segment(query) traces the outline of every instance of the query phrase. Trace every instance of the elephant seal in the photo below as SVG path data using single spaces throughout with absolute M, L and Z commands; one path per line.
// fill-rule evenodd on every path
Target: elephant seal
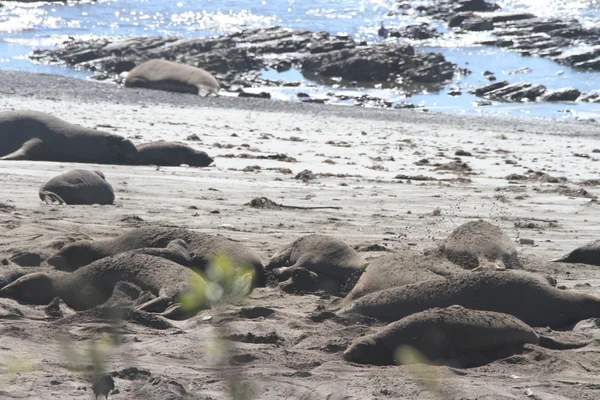
M 137 151 L 132 142 L 120 136 L 71 124 L 52 115 L 40 112 L 27 110 L 0 112 L 0 160 L 28 160 L 88 163 L 107 164 L 131 164 L 136 160 Z
M 451 274 L 456 273 L 463 272 L 464 270 L 437 254 L 423 255 L 415 253 L 409 249 L 404 251 L 382 256 L 374 260 L 368 265 L 356 284 L 343 300 L 342 306 L 349 304 L 354 300 L 367 294 L 394 287 L 421 282 L 426 280 L 443 279 Z
M 415 350 L 423 357 L 425 362 L 433 364 L 448 364 L 459 367 L 470 367 L 490 363 L 500 354 L 503 358 L 507 354 L 501 354 L 504 346 L 519 346 L 525 344 L 533 344 L 555 349 L 562 349 L 582 347 L 589 343 L 566 344 L 547 337 L 541 337 L 528 325 L 514 316 L 502 313 L 473 310 L 457 306 L 451 306 L 447 308 L 434 308 L 410 315 L 386 326 L 380 332 L 355 339 L 343 355 L 347 361 L 364 364 L 386 365 L 411 363 L 418 361 L 406 356 L 403 350 Z
M 128 74 L 124 82 L 125 87 L 136 87 L 168 91 L 197 94 L 201 96 L 206 96 L 212 94 L 217 94 L 219 89 L 219 84 L 216 78 L 206 70 L 193 66 L 160 59 L 155 59 L 144 62 L 132 69 Z
M 110 298 L 117 283 L 121 281 L 129 282 L 158 297 L 139 306 L 139 310 L 151 312 L 161 312 L 176 304 L 179 296 L 190 291 L 199 284 L 206 284 L 199 275 L 187 268 L 171 261 L 158 257 L 142 254 L 124 253 L 96 261 L 71 273 L 59 271 L 49 273 L 39 272 L 26 275 L 0 289 L 0 297 L 11 298 L 19 301 L 41 305 L 47 305 L 56 297 L 62 299 L 68 306 L 77 311 L 86 310 L 104 303 Z
M 596 240 L 588 243 L 572 251 L 568 254 L 560 258 L 552 260 L 552 262 L 579 263 L 600 266 L 600 240 Z
M 409 315 L 432 308 L 459 305 L 470 309 L 499 312 L 512 315 L 532 326 L 540 326 L 561 327 L 587 318 L 600 317 L 600 298 L 575 291 L 557 289 L 549 284 L 545 277 L 522 271 L 489 271 L 467 272 L 452 276 L 444 280 L 432 280 L 384 290 L 363 296 L 340 310 L 339 315 L 352 313 L 370 317 L 385 321 L 396 321 Z
M 137 163 L 141 165 L 176 166 L 184 164 L 194 167 L 207 167 L 215 161 L 207 153 L 192 148 L 184 144 L 173 142 L 159 141 L 138 145 L 137 148 L 138 156 Z
M 520 268 L 521 266 L 519 262 L 515 245 L 500 228 L 487 222 L 482 220 L 468 222 L 460 226 L 453 231 L 446 240 L 441 249 L 448 259 L 458 265 L 466 269 L 472 269 L 482 266 L 492 264 L 501 269 L 507 269 Z
M 39 195 L 42 201 L 49 203 L 56 202 L 60 204 L 100 204 L 102 205 L 113 204 L 115 197 L 112 186 L 107 182 L 103 173 L 99 171 L 81 170 L 72 170 L 52 178 L 42 185 L 39 191 Z
M 340 292 L 347 292 L 349 288 L 344 288 L 351 282 L 357 279 L 364 269 L 365 261 L 353 248 L 341 240 L 329 236 L 312 234 L 302 237 L 278 250 L 271 258 L 266 268 L 271 271 L 281 280 L 285 280 L 296 274 L 291 274 L 294 270 L 302 268 L 321 277 L 323 284 L 321 289 L 333 294 Z
M 243 244 L 219 235 L 212 235 L 181 228 L 153 227 L 142 227 L 127 232 L 115 238 L 91 241 L 84 240 L 71 243 L 65 246 L 48 260 L 49 264 L 60 270 L 73 271 L 96 260 L 121 253 L 143 248 L 163 248 L 173 241 L 179 239 L 186 241 L 191 258 L 190 267 L 205 269 L 213 260 L 217 256 L 222 255 L 227 257 L 235 267 L 253 268 L 255 275 L 254 286 L 262 286 L 265 282 L 265 274 L 263 264 L 259 255 Z
M 144 254 L 164 258 L 187 267 L 191 264 L 191 257 L 188 251 L 186 242 L 180 239 L 178 239 L 171 242 L 164 248 L 143 248 L 130 251 L 130 253 L 139 254 Z

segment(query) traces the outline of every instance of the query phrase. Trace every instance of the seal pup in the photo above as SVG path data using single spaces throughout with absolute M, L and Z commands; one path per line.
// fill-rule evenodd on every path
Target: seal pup
M 458 367 L 470 367 L 486 364 L 497 358 L 506 356 L 507 346 L 520 346 L 526 344 L 533 344 L 554 349 L 562 349 L 582 347 L 590 343 L 576 343 L 572 344 L 562 343 L 546 337 L 541 337 L 528 325 L 514 316 L 502 313 L 473 310 L 454 305 L 447 308 L 434 308 L 410 315 L 385 327 L 377 333 L 355 339 L 343 354 L 344 360 L 364 364 L 387 365 L 412 363 L 416 361 L 402 355 L 403 350 L 416 350 L 427 363 L 452 365 Z
M 302 237 L 278 250 L 271 258 L 266 268 L 272 271 L 279 280 L 289 279 L 293 271 L 299 269 L 304 269 L 321 277 L 325 287 L 320 288 L 330 293 L 335 294 L 340 291 L 349 291 L 343 287 L 353 280 L 357 279 L 363 271 L 366 263 L 362 257 L 351 247 L 341 240 L 330 236 L 313 234 Z
M 113 204 L 115 197 L 112 186 L 107 182 L 103 173 L 95 170 L 72 170 L 59 175 L 52 178 L 42 185 L 39 191 L 39 195 L 41 200 L 47 203 L 51 203 L 56 202 L 60 204 L 97 204 L 104 205 Z
M 466 269 L 471 269 L 492 264 L 499 269 L 512 269 L 521 267 L 513 241 L 498 227 L 482 220 L 478 220 L 465 223 L 454 230 L 445 241 L 440 250 L 449 260 Z
M 265 284 L 265 273 L 261 257 L 244 244 L 219 235 L 212 235 L 181 228 L 158 227 L 154 226 L 134 229 L 114 238 L 90 241 L 86 240 L 77 241 L 66 245 L 48 260 L 48 264 L 60 270 L 73 271 L 96 260 L 121 253 L 143 248 L 164 248 L 172 241 L 180 239 L 186 242 L 191 259 L 190 267 L 204 269 L 213 261 L 216 256 L 222 255 L 228 258 L 232 265 L 238 268 L 252 268 L 254 272 L 254 286 L 261 286 Z
M 458 305 L 472 309 L 499 312 L 512 315 L 533 326 L 561 327 L 587 318 L 600 317 L 600 298 L 576 291 L 558 289 L 552 286 L 545 277 L 522 271 L 488 271 L 466 272 L 448 277 L 444 280 L 432 280 L 384 290 L 363 296 L 340 310 L 339 315 L 353 313 L 386 321 L 396 321 L 409 315 L 432 308 Z
M 128 74 L 124 82 L 125 87 L 136 87 L 168 91 L 197 94 L 201 96 L 207 96 L 213 94 L 217 94 L 220 86 L 216 78 L 206 70 L 193 66 L 160 59 L 154 59 L 145 62 L 132 69 Z
M 588 243 L 572 251 L 568 254 L 562 257 L 557 259 L 551 260 L 552 262 L 579 263 L 600 266 L 600 240 L 596 240 Z
M 27 110 L 0 112 L 0 160 L 27 160 L 111 164 L 131 164 L 136 160 L 137 151 L 132 142 L 120 136 L 72 124 L 46 113 Z
M 138 154 L 137 163 L 141 165 L 175 166 L 179 166 L 183 163 L 193 167 L 207 167 L 215 161 L 205 152 L 194 149 L 184 144 L 175 142 L 158 141 L 139 145 L 138 144 L 137 149 Z
M 453 273 L 463 272 L 464 270 L 437 254 L 420 255 L 409 249 L 403 251 L 382 256 L 370 262 L 356 284 L 346 296 L 341 304 L 343 307 L 354 300 L 370 293 L 394 287 L 421 282 L 426 280 L 443 279 Z
M 129 282 L 158 297 L 137 307 L 136 309 L 151 312 L 162 312 L 170 308 L 174 315 L 173 306 L 177 307 L 177 299 L 182 295 L 205 283 L 201 276 L 187 268 L 169 260 L 162 258 L 143 254 L 125 253 L 99 260 L 72 273 L 57 271 L 51 273 L 39 272 L 26 275 L 0 289 L 0 297 L 11 298 L 19 301 L 41 305 L 47 305 L 56 297 L 62 299 L 68 306 L 77 311 L 86 310 L 104 303 L 110 298 L 117 283 L 121 281 Z

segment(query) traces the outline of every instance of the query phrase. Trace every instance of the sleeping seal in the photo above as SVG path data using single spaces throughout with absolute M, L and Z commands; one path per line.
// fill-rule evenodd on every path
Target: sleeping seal
M 48 114 L 35 111 L 24 110 L 20 111 L 8 111 L 0 112 L 0 160 L 29 160 L 109 164 L 131 164 L 136 160 L 137 151 L 132 142 L 120 136 L 75 125 Z
M 281 280 L 297 277 L 305 278 L 307 274 L 313 276 L 317 286 L 312 289 L 321 289 L 333 294 L 349 291 L 348 284 L 353 284 L 363 271 L 366 261 L 351 247 L 343 241 L 329 236 L 312 234 L 302 237 L 278 250 L 271 258 L 266 268 L 273 271 L 276 276 Z M 292 272 L 299 269 L 303 269 L 309 272 L 300 274 Z
M 42 185 L 39 191 L 39 195 L 42 201 L 49 203 L 56 202 L 60 204 L 100 204 L 102 205 L 113 204 L 115 197 L 112 186 L 107 182 L 103 173 L 99 171 L 81 170 L 73 170 L 59 175 L 52 178 Z
M 586 264 L 600 266 L 600 240 L 596 240 L 588 243 L 572 251 L 568 254 L 558 259 L 552 260 L 552 262 L 577 263 L 581 263 Z
M 191 266 L 196 268 L 205 269 L 214 258 L 219 255 L 226 256 L 235 267 L 242 267 L 253 268 L 255 273 L 254 285 L 259 286 L 264 285 L 265 281 L 264 268 L 260 256 L 242 243 L 217 235 L 212 235 L 181 228 L 153 227 L 144 227 L 131 230 L 115 238 L 91 241 L 83 240 L 74 242 L 66 245 L 48 260 L 49 264 L 60 270 L 73 271 L 98 259 L 141 248 L 164 248 L 172 241 L 180 239 L 186 242 L 191 259 Z
M 354 300 L 367 294 L 394 287 L 435 279 L 443 279 L 450 274 L 455 273 L 463 272 L 464 270 L 446 259 L 435 254 L 425 255 L 416 254 L 411 250 L 394 253 L 380 257 L 372 261 L 367 267 L 356 284 L 343 300 L 342 306 L 349 304 Z
M 459 367 L 477 366 L 488 363 L 501 356 L 507 356 L 503 352 L 505 346 L 519 346 L 525 344 L 539 344 L 545 347 L 556 349 L 562 349 L 582 347 L 589 343 L 565 344 L 558 342 L 553 339 L 539 336 L 531 327 L 512 315 L 494 312 L 467 309 L 460 306 L 451 306 L 447 308 L 434 308 L 410 315 L 385 327 L 378 333 L 355 339 L 343 355 L 347 361 L 365 364 L 385 365 L 410 363 L 417 361 L 403 355 L 402 350 L 416 350 L 423 357 L 425 362 L 433 364 L 448 364 Z
M 137 148 L 138 156 L 137 163 L 141 165 L 176 166 L 184 164 L 194 167 L 207 167 L 215 161 L 206 153 L 192 148 L 184 144 L 173 142 L 159 141 L 138 145 Z
M 452 276 L 444 280 L 433 280 L 384 290 L 366 295 L 360 298 L 341 310 L 339 314 L 355 313 L 385 321 L 396 321 L 409 315 L 436 307 L 446 307 L 456 304 L 471 309 L 500 312 L 513 315 L 531 326 L 540 326 L 561 327 L 587 318 L 600 317 L 600 298 L 575 291 L 561 290 L 551 286 L 546 278 L 522 271 L 493 271 L 470 272 Z
M 520 266 L 515 245 L 500 228 L 482 220 L 468 222 L 462 225 L 457 228 L 449 235 L 441 249 L 448 259 L 466 269 L 473 269 L 480 266 L 485 266 L 491 264 L 500 269 L 520 268 Z
M 102 259 L 71 273 L 59 271 L 31 273 L 22 277 L 0 289 L 0 297 L 11 298 L 16 300 L 39 305 L 49 304 L 55 297 L 59 297 L 70 307 L 78 311 L 89 309 L 104 303 L 111 297 L 115 285 L 121 281 L 129 282 L 154 294 L 157 298 L 141 305 L 138 309 L 151 312 L 162 312 L 170 306 L 175 305 L 179 296 L 189 291 L 198 284 L 206 284 L 198 274 L 185 267 L 163 258 L 141 254 L 125 253 Z
M 206 96 L 212 94 L 217 94 L 219 89 L 219 84 L 215 77 L 204 69 L 161 59 L 154 59 L 145 62 L 137 66 L 130 71 L 127 76 L 124 83 L 125 87 L 137 87 L 168 91 L 197 94 L 201 96 Z

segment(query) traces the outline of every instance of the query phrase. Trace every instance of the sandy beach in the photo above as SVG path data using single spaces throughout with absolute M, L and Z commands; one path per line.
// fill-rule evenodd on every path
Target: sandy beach
M 4 71 L 0 73 L 0 111 L 28 109 L 50 113 L 69 122 L 118 134 L 138 143 L 163 139 L 181 141 L 214 157 L 215 165 L 205 168 L 101 165 L 19 161 L 0 161 L 0 259 L 32 249 L 49 258 L 56 244 L 78 239 L 114 237 L 134 227 L 156 224 L 220 234 L 245 243 L 266 261 L 279 247 L 312 232 L 334 236 L 353 246 L 377 244 L 393 252 L 408 248 L 418 252 L 437 246 L 460 224 L 479 218 L 500 226 L 515 243 L 525 269 L 550 274 L 564 287 L 600 296 L 600 280 L 596 266 L 548 262 L 597 237 L 600 157 L 600 124 L 587 122 L 467 116 L 220 97 L 215 98 L 118 87 L 114 85 L 48 75 Z M 600 319 L 585 320 L 565 332 L 535 328 L 555 338 L 596 340 L 582 349 L 559 351 L 526 344 L 524 352 L 479 368 L 465 369 L 405 366 L 379 367 L 346 363 L 341 355 L 352 339 L 377 330 L 379 326 L 344 325 L 333 319 L 317 322 L 309 316 L 336 300 L 329 296 L 287 294 L 276 288 L 257 288 L 244 304 L 232 306 L 218 314 L 209 309 L 186 321 L 171 321 L 176 328 L 156 330 L 126 322 L 120 326 L 120 343 L 110 348 L 103 368 L 108 372 L 128 370 L 115 379 L 117 389 L 108 399 L 228 399 L 228 378 L 242 382 L 260 399 L 598 399 Z M 74 368 L 65 360 L 63 336 L 69 337 L 68 347 L 81 350 L 110 330 L 106 323 L 83 320 L 62 321 L 46 318 L 42 307 L 23 305 L 8 299 L 0 299 L 0 398 L 55 399 L 93 399 L 85 367 Z M 54 175 L 76 168 L 101 169 L 117 195 L 114 206 L 52 206 L 40 203 L 38 187 Z M 232 340 L 233 367 L 212 366 L 206 351 L 213 343 L 215 320 L 225 319 L 232 334 L 261 340 Z M 263 196 L 283 205 L 341 207 L 327 210 L 257 209 L 245 205 L 254 198 Z M 138 397 L 147 385 L 170 389 L 168 398 L 158 388 L 153 397 Z M 302 170 L 311 170 L 316 179 L 294 179 Z M 368 261 L 387 252 L 369 251 L 360 253 Z M 200 140 L 185 140 L 193 134 Z

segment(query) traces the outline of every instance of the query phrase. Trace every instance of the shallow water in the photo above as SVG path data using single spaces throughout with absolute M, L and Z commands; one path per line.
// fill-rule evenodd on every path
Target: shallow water
M 89 73 L 58 66 L 37 65 L 31 62 L 27 56 L 34 48 L 52 47 L 70 37 L 85 38 L 97 36 L 173 35 L 197 37 L 225 34 L 252 27 L 267 27 L 275 24 L 295 29 L 324 30 L 334 34 L 347 33 L 359 40 L 376 41 L 379 24 L 383 21 L 387 27 L 399 27 L 420 22 L 428 22 L 444 31 L 440 24 L 415 15 L 403 16 L 387 15 L 397 9 L 396 2 L 388 0 L 207 0 L 202 2 L 190 0 L 101 0 L 96 2 L 43 3 L 5 3 L 0 10 L 0 68 L 41 72 L 81 77 L 87 77 Z M 536 103 L 508 104 L 493 102 L 492 106 L 479 107 L 472 105 L 477 98 L 467 93 L 470 89 L 488 84 L 482 75 L 485 70 L 493 71 L 498 79 L 513 82 L 526 81 L 544 85 L 551 89 L 575 87 L 583 91 L 596 91 L 600 89 L 600 73 L 581 72 L 557 64 L 551 61 L 534 57 L 523 57 L 501 49 L 473 45 L 477 41 L 486 38 L 487 32 L 459 36 L 449 35 L 440 40 L 425 41 L 417 44 L 420 49 L 441 52 L 452 62 L 472 70 L 472 74 L 455 78 L 453 83 L 439 90 L 424 90 L 416 94 L 380 89 L 335 89 L 336 93 L 369 94 L 394 102 L 406 101 L 425 106 L 428 110 L 458 113 L 501 114 L 563 118 L 600 118 L 600 105 L 581 103 L 540 104 Z M 600 23 L 600 1 L 588 0 L 498 0 L 504 11 L 525 11 L 547 17 L 576 17 L 586 26 Z M 282 74 L 271 71 L 264 71 L 264 78 L 302 81 L 306 84 L 297 88 L 266 88 L 274 98 L 295 100 L 297 92 L 305 92 L 317 97 L 333 90 L 329 87 L 323 87 L 292 70 Z M 525 74 L 510 74 L 510 72 L 527 66 L 533 71 Z M 453 89 L 458 89 L 462 94 L 458 96 L 447 95 Z

